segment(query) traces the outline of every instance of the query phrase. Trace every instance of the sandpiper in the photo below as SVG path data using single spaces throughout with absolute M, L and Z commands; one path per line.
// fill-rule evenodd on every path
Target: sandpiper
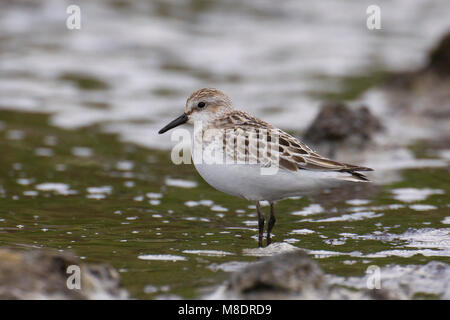
M 274 202 L 292 196 L 310 194 L 346 181 L 359 182 L 370 181 L 359 171 L 372 171 L 373 169 L 334 161 L 321 156 L 302 142 L 284 131 L 233 107 L 231 99 L 219 90 L 211 88 L 203 88 L 192 93 L 187 100 L 184 113 L 160 130 L 160 134 L 185 123 L 201 123 L 200 130 L 195 130 L 192 139 L 192 155 L 196 154 L 196 150 L 208 151 L 200 161 L 194 159 L 194 165 L 201 176 L 212 186 L 220 191 L 256 202 L 258 217 L 258 245 L 262 247 L 265 221 L 260 202 L 266 200 L 270 205 L 270 214 L 267 227 L 267 245 L 271 244 L 271 232 L 275 224 Z M 270 168 L 275 166 L 277 170 L 266 173 L 261 171 L 265 168 Z M 217 161 L 220 151 L 224 161 Z M 216 155 L 212 156 L 211 149 L 215 149 Z

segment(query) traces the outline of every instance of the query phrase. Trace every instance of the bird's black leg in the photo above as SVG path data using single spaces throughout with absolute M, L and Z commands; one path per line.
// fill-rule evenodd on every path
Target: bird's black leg
M 258 202 L 257 200 L 256 205 L 258 216 L 258 227 L 259 231 L 258 240 L 258 246 L 261 247 L 262 247 L 263 240 L 264 226 L 265 220 L 263 215 L 261 211 L 261 207 L 259 201 Z
M 270 202 L 270 215 L 268 223 L 267 232 L 267 245 L 270 245 L 271 243 L 271 233 L 272 229 L 274 226 L 276 221 L 274 211 L 274 203 L 272 202 Z

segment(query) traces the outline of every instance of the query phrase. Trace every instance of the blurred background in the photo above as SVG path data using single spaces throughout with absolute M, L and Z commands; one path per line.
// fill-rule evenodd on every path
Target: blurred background
M 183 111 L 187 95 L 200 87 L 216 87 L 227 93 L 240 108 L 305 139 L 320 151 L 333 157 L 374 167 L 373 184 L 332 192 L 326 190 L 318 197 L 291 199 L 281 203 L 276 233 L 277 251 L 305 248 L 338 283 L 345 283 L 348 276 L 362 276 L 368 264 L 375 263 L 381 266 L 420 265 L 436 260 L 449 263 L 448 229 L 450 82 L 450 2 L 446 0 L 309 1 L 233 0 L 95 0 L 4 0 L 0 2 L 0 228 L 0 245 L 24 252 L 41 247 L 72 253 L 79 262 L 109 264 L 118 271 L 129 296 L 141 298 L 194 298 L 213 290 L 230 272 L 256 260 L 254 256 L 272 254 L 252 251 L 256 246 L 254 205 L 212 190 L 190 166 L 174 166 L 170 161 L 171 135 L 157 135 L 159 129 Z M 368 30 L 366 8 L 373 3 L 381 8 L 381 30 Z M 75 4 L 81 8 L 81 30 L 66 28 L 67 6 Z M 3 284 L 0 276 L 0 297 L 24 297 L 4 294 L 21 287 L 20 279 Z M 440 280 L 427 286 L 435 297 L 450 297 L 450 292 L 436 285 Z M 107 288 L 100 294 L 85 297 L 122 297 Z M 415 288 L 400 296 L 412 298 Z M 60 296 L 72 294 L 63 288 Z
M 412 70 L 424 64 L 429 51 L 449 28 L 450 6 L 446 0 L 378 1 L 381 10 L 382 30 L 369 30 L 366 26 L 368 1 L 283 1 L 278 4 L 264 0 L 239 1 L 183 0 L 155 1 L 61 1 L 57 0 L 35 1 L 2 1 L 0 16 L 1 40 L 0 81 L 0 108 L 51 113 L 51 124 L 70 129 L 97 124 L 129 141 L 150 147 L 167 148 L 168 137 L 154 135 L 155 131 L 184 108 L 185 99 L 195 89 L 203 87 L 217 87 L 228 93 L 240 107 L 285 129 L 304 130 L 316 114 L 321 101 L 316 95 L 340 91 L 343 79 L 356 76 L 369 78 L 382 71 Z M 81 10 L 81 30 L 69 30 L 66 26 L 66 8 L 71 4 L 78 4 Z

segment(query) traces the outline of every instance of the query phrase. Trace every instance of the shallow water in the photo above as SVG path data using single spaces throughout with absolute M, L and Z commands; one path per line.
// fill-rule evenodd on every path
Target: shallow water
M 120 271 L 124 284 L 134 298 L 148 298 L 176 296 L 186 298 L 198 297 L 209 292 L 233 271 L 262 256 L 296 248 L 306 249 L 318 261 L 327 273 L 338 276 L 363 276 L 368 265 L 405 264 L 423 264 L 432 260 L 450 262 L 449 240 L 450 236 L 448 197 L 450 182 L 446 169 L 436 168 L 404 170 L 402 181 L 387 185 L 360 184 L 350 188 L 325 192 L 312 198 L 292 198 L 277 203 L 277 224 L 274 230 L 275 247 L 271 249 L 257 249 L 256 212 L 253 204 L 215 191 L 200 178 L 191 166 L 171 164 L 168 152 L 150 150 L 119 142 L 115 136 L 102 134 L 96 126 L 84 130 L 68 131 L 49 126 L 47 116 L 3 111 L 0 115 L 1 124 L 0 143 L 3 153 L 0 161 L 0 244 L 18 248 L 46 247 L 72 251 L 87 262 L 109 263 Z M 52 151 L 45 154 L 34 152 L 41 147 Z

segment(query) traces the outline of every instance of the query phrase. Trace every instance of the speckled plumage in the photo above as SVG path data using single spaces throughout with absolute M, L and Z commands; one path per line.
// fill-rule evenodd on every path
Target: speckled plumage
M 228 112 L 213 120 L 203 128 L 204 132 L 209 129 L 217 129 L 222 131 L 223 138 L 224 151 L 226 159 L 247 159 L 247 161 L 252 158 L 263 165 L 267 165 L 268 162 L 279 161 L 278 165 L 281 169 L 293 171 L 304 170 L 311 170 L 341 172 L 349 172 L 353 177 L 341 177 L 345 180 L 368 181 L 366 177 L 357 171 L 371 171 L 372 169 L 331 160 L 316 153 L 304 143 L 296 138 L 280 129 L 273 126 L 268 123 L 239 110 L 231 109 Z M 279 154 L 271 158 L 270 152 L 262 154 L 250 148 L 252 138 L 256 140 L 256 150 L 260 146 L 266 147 L 270 150 L 275 150 Z M 201 94 L 197 93 L 194 97 L 198 99 L 203 98 L 209 94 L 217 94 L 217 90 L 209 90 Z M 244 148 L 238 148 L 236 143 L 233 144 L 239 137 L 245 141 Z

